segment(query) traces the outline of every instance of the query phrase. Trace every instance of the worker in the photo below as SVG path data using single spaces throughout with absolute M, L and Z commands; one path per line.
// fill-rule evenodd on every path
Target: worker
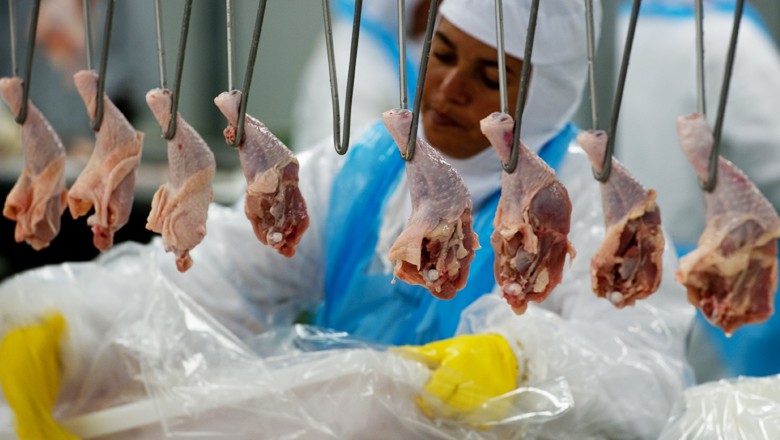
M 471 431 L 453 437 L 491 438 L 502 423 L 522 422 L 524 432 L 538 432 L 543 438 L 656 438 L 688 381 L 683 346 L 694 313 L 674 275 L 677 260 L 670 246 L 664 252 L 664 277 L 656 294 L 620 311 L 591 291 L 590 257 L 599 248 L 605 232 L 599 190 L 587 158 L 576 144 L 577 129 L 568 121 L 578 106 L 587 75 L 584 1 L 544 0 L 539 9 L 521 138 L 553 167 L 572 198 L 572 223 L 569 239 L 578 253 L 547 300 L 517 316 L 499 295 L 494 278 L 490 239 L 503 170 L 499 157 L 480 132 L 480 120 L 500 109 L 494 0 L 447 0 L 441 4 L 422 98 L 420 136 L 428 140 L 463 177 L 473 200 L 474 227 L 480 241 L 466 285 L 451 301 L 437 300 L 424 288 L 395 280 L 386 254 L 412 211 L 402 157 L 385 127 L 378 122 L 361 135 L 345 156 L 336 155 L 330 142 L 300 154 L 300 187 L 307 202 L 311 223 L 290 260 L 257 242 L 240 203 L 235 208 L 211 207 L 206 238 L 192 251 L 193 268 L 181 275 L 157 239 L 148 245 L 128 244 L 114 247 L 95 262 L 29 271 L 0 285 L 3 341 L 0 356 L 16 359 L 33 346 L 37 361 L 3 362 L 0 379 L 21 424 L 29 428 L 36 417 L 24 412 L 35 395 L 45 395 L 35 415 L 50 413 L 57 394 L 78 400 L 86 388 L 99 391 L 103 407 L 119 381 L 118 356 L 98 356 L 96 347 L 121 347 L 145 380 L 146 389 L 192 381 L 207 391 L 197 395 L 211 402 L 222 388 L 210 381 L 235 379 L 236 372 L 201 381 L 203 372 L 224 364 L 234 369 L 248 363 L 240 344 L 211 322 L 213 318 L 246 342 L 265 335 L 307 318 L 325 342 L 340 338 L 356 343 L 290 362 L 289 368 L 316 364 L 318 370 L 294 375 L 296 384 L 325 367 L 337 375 L 358 351 L 349 346 L 374 347 L 384 361 L 358 368 L 356 374 L 325 385 L 326 396 L 306 390 L 294 393 L 308 417 L 279 417 L 274 434 L 295 423 L 328 427 L 330 435 L 341 438 L 375 437 L 380 429 L 417 433 L 403 438 L 424 438 L 465 420 Z M 503 5 L 509 103 L 517 101 L 531 0 L 505 0 Z M 400 381 L 350 394 L 344 390 L 399 359 L 413 364 L 399 369 L 411 374 L 428 371 L 416 398 L 407 399 Z M 384 420 L 372 414 L 400 406 L 420 409 Z M 37 380 L 37 393 L 18 391 L 39 369 L 47 381 Z M 368 396 L 375 399 L 356 416 L 343 409 Z M 234 394 L 255 382 L 238 374 L 241 386 L 227 389 Z M 221 343 L 226 354 L 212 363 L 209 356 Z M 203 402 L 188 400 L 180 405 L 196 412 Z M 548 390 L 531 394 L 531 401 L 513 398 L 531 390 Z M 204 346 L 202 353 L 186 351 L 199 340 Z M 89 361 L 95 357 L 114 366 L 106 375 L 107 366 Z M 171 398 L 186 390 L 177 388 L 162 395 Z M 287 411 L 286 401 L 273 401 L 279 411 Z M 595 18 L 600 23 L 600 4 L 595 2 Z M 45 367 L 61 360 L 61 369 Z
M 694 0 L 647 0 L 642 2 L 634 39 L 616 136 L 616 155 L 646 186 L 656 189 L 664 223 L 681 256 L 695 248 L 705 224 L 704 196 L 698 184 L 698 178 L 680 148 L 676 128 L 676 118 L 697 111 L 696 33 Z M 757 11 L 746 2 L 740 26 L 720 145 L 720 154 L 746 173 L 777 210 L 780 205 L 780 174 L 776 166 L 780 146 L 779 101 L 773 97 L 780 95 L 780 53 Z M 740 375 L 767 375 L 780 373 L 780 356 L 766 351 L 765 347 L 780 338 L 780 316 L 774 315 L 768 322 L 743 326 L 729 338 L 699 314 L 693 334 L 690 357 L 699 382 Z M 734 18 L 735 0 L 703 0 L 704 70 L 706 114 L 711 127 L 715 125 Z M 625 1 L 618 16 L 616 53 L 622 53 L 631 2 Z M 657 69 L 660 64 L 676 67 L 672 69 Z
M 352 140 L 380 117 L 383 111 L 398 106 L 400 99 L 400 50 L 398 38 L 398 0 L 373 0 L 363 2 L 362 7 L 359 41 L 355 70 L 354 89 L 351 103 L 350 136 Z M 325 33 L 313 45 L 312 52 L 302 69 L 292 110 L 291 147 L 297 151 L 308 149 L 333 136 L 333 114 L 328 60 L 325 48 Z M 332 7 L 333 22 L 332 32 L 341 116 L 346 115 L 344 110 L 355 4 L 355 0 L 335 0 Z M 416 85 L 422 46 L 430 0 L 406 0 L 404 4 L 406 55 L 407 96 L 413 99 Z

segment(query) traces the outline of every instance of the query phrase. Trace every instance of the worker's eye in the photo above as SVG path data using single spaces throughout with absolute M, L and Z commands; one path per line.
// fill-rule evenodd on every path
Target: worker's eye
M 437 50 L 430 52 L 434 59 L 443 64 L 450 65 L 455 63 L 456 57 L 455 53 L 451 51 L 441 50 Z
M 488 88 L 492 90 L 497 90 L 500 88 L 499 81 L 498 72 L 494 70 L 487 70 L 481 73 L 481 79 L 484 85 Z

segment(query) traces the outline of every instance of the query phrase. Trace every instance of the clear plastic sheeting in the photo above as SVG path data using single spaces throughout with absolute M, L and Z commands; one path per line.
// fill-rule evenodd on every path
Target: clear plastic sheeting
M 707 383 L 687 389 L 682 399 L 676 406 L 668 425 L 658 440 L 771 440 L 780 439 L 780 376 L 757 377 L 742 377 Z
M 565 414 L 574 404 L 566 381 L 558 377 L 536 383 L 526 381 L 521 387 L 486 404 L 500 402 L 510 408 L 498 419 L 431 420 L 414 403 L 431 373 L 426 366 L 339 333 L 302 325 L 276 328 L 243 340 L 232 334 L 156 268 L 165 256 L 150 246 L 123 244 L 94 262 L 47 267 L 22 274 L 0 286 L 0 292 L 4 313 L 0 311 L 0 327 L 5 330 L 30 321 L 45 310 L 59 310 L 68 322 L 68 340 L 63 345 L 63 379 L 55 416 L 67 429 L 83 439 L 151 439 L 196 437 L 200 439 L 325 439 L 380 438 L 429 439 L 506 439 L 530 436 L 543 423 Z M 0 438 L 13 438 L 10 417 L 0 417 Z M 9 415 L 6 403 L 0 403 L 0 415 Z M 34 308 L 25 298 L 36 297 Z

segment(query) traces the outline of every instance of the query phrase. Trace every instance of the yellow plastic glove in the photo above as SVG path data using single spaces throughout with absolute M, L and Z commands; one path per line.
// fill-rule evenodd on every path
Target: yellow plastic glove
M 61 373 L 60 350 L 60 341 L 66 330 L 66 321 L 61 314 L 57 313 L 45 317 L 38 323 L 13 329 L 5 336 L 0 344 L 0 380 L 6 399 L 15 413 L 17 421 L 16 429 L 20 440 L 77 440 L 78 438 L 68 432 L 55 421 L 52 415 L 60 385 Z
M 423 391 L 417 399 L 417 404 L 426 415 L 433 418 L 441 418 L 460 419 L 476 425 L 498 421 L 505 416 L 511 405 L 511 399 L 489 400 L 516 389 L 519 369 L 517 360 L 507 340 L 498 334 L 478 334 L 476 335 L 464 335 L 419 346 L 407 346 L 393 347 L 392 351 L 409 359 L 416 360 L 425 364 L 432 370 L 431 376 Z

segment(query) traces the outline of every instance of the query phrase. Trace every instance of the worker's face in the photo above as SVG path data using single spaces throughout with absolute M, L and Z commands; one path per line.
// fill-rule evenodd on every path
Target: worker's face
M 480 130 L 480 121 L 493 112 L 500 111 L 499 75 L 497 64 L 497 50 L 473 38 L 460 30 L 446 20 L 442 19 L 432 40 L 421 109 L 425 135 L 433 146 L 450 157 L 465 158 L 475 155 L 490 145 Z M 520 59 L 506 56 L 508 100 L 512 114 L 518 93 L 519 80 L 523 63 Z

